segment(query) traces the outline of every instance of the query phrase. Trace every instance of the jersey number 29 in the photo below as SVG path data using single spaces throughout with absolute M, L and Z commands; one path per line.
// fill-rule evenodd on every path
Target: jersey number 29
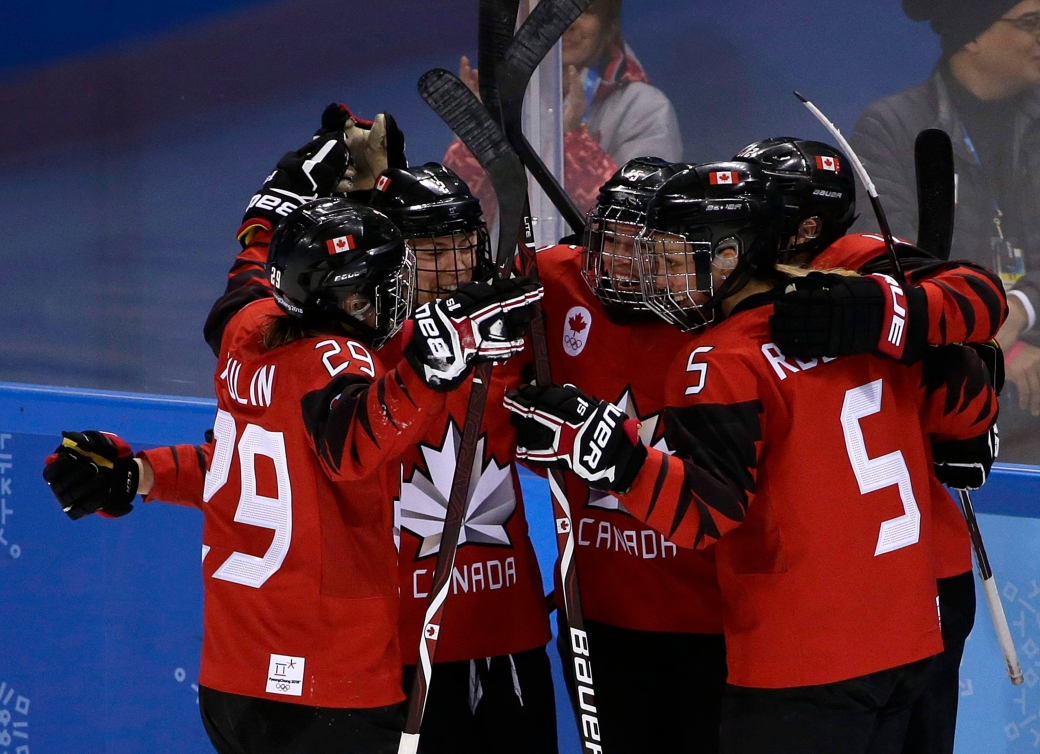
M 241 493 L 234 518 L 236 522 L 271 529 L 275 532 L 271 545 L 262 558 L 235 551 L 214 573 L 212 577 L 256 588 L 261 587 L 282 565 L 291 543 L 292 527 L 292 496 L 283 433 L 269 431 L 253 424 L 247 424 L 237 444 L 241 477 Z M 210 470 L 206 473 L 203 500 L 207 504 L 227 481 L 238 436 L 236 422 L 230 413 L 218 409 L 214 427 L 215 446 Z M 277 484 L 277 497 L 267 497 L 257 493 L 255 458 L 259 455 L 266 456 L 273 462 Z

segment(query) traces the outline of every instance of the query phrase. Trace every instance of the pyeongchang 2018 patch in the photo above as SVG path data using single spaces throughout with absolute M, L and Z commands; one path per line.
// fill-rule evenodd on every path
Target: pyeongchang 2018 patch
M 563 344 L 564 352 L 571 356 L 577 356 L 582 352 L 586 344 L 591 329 L 592 317 L 588 309 L 581 306 L 575 306 L 568 311 L 564 320 L 563 337 Z
M 269 693 L 293 696 L 302 696 L 305 658 L 271 654 L 266 689 Z

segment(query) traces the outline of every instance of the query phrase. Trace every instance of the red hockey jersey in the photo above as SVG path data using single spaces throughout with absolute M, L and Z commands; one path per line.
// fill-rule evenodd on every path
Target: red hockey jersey
M 540 571 L 528 532 L 520 483 L 514 463 L 515 435 L 502 401 L 505 392 L 519 386 L 519 358 L 493 367 L 465 518 L 442 623 L 436 661 L 443 662 L 507 655 L 545 645 L 551 637 Z M 400 593 L 401 597 L 400 632 L 404 664 L 415 664 L 456 462 L 456 456 L 469 401 L 470 383 L 446 396 L 447 411 L 429 424 L 419 444 L 410 447 L 394 474 L 394 528 L 399 544 Z M 399 352 L 399 337 L 382 347 L 380 355 L 391 364 Z
M 985 341 L 993 339 L 1007 317 L 1008 309 L 1006 295 L 999 277 L 989 270 L 968 262 L 941 262 L 908 272 L 908 282 L 920 286 L 926 295 L 928 303 L 928 342 L 932 345 Z M 936 573 L 939 579 L 966 573 L 972 569 L 971 543 L 965 519 L 959 507 L 939 480 L 933 476 L 931 480 L 932 514 L 934 526 Z M 853 234 L 841 238 L 815 259 L 811 266 L 815 269 L 841 268 L 859 270 L 869 263 L 888 257 L 883 237 L 873 234 Z
M 204 632 L 200 683 L 209 687 L 241 695 L 325 707 L 374 707 L 403 700 L 398 635 L 398 576 L 392 529 L 391 491 L 395 481 L 388 471 L 406 448 L 417 440 L 430 416 L 444 409 L 444 396 L 427 388 L 408 366 L 387 372 L 367 346 L 344 337 L 309 337 L 267 352 L 262 343 L 262 328 L 270 317 L 284 315 L 270 297 L 242 307 L 222 329 L 221 352 L 215 379 L 218 408 L 212 445 L 192 453 L 189 445 L 143 452 L 155 471 L 157 481 L 149 497 L 198 504 L 205 516 L 203 535 Z
M 621 498 L 629 511 L 681 545 L 702 547 L 714 542 L 724 604 L 729 683 L 745 687 L 783 688 L 836 682 L 921 659 L 942 651 L 932 553 L 929 437 L 959 439 L 980 435 L 994 420 L 997 402 L 978 357 L 969 349 L 948 346 L 912 368 L 868 355 L 804 361 L 786 358 L 770 340 L 768 321 L 773 292 L 747 298 L 728 319 L 686 347 L 668 370 L 666 436 L 675 457 L 652 449 L 630 492 Z
M 576 530 L 576 557 L 585 618 L 635 630 L 695 633 L 722 633 L 722 611 L 713 552 L 680 548 L 627 513 L 614 496 L 592 492 L 574 475 L 565 474 Z M 545 292 L 543 303 L 553 381 L 559 384 L 570 383 L 599 398 L 613 401 L 642 423 L 641 435 L 648 445 L 662 446 L 660 414 L 665 405 L 663 371 L 690 337 L 657 318 L 620 324 L 612 321 L 581 275 L 582 249 L 561 245 L 542 250 L 536 257 Z

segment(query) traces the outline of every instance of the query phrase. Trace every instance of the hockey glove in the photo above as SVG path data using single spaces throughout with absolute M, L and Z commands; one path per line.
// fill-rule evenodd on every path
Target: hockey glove
M 506 393 L 504 404 L 512 413 L 511 421 L 516 431 L 517 459 L 537 466 L 570 469 L 591 488 L 623 494 L 629 490 L 647 457 L 647 450 L 638 437 L 639 424 L 615 405 L 588 397 L 572 385 L 542 388 L 524 384 L 519 390 Z
M 344 131 L 351 160 L 347 171 L 348 191 L 366 191 L 374 188 L 381 173 L 389 167 L 400 168 L 407 168 L 407 161 L 404 154 L 405 146 L 404 136 L 393 117 L 387 113 L 379 113 L 373 121 L 366 121 L 356 118 L 343 106 L 339 106 L 346 110 L 348 117 L 345 122 Z
M 909 364 L 920 360 L 927 345 L 927 300 L 923 289 L 911 286 L 901 287 L 889 276 L 880 274 L 858 277 L 812 272 L 807 277 L 797 279 L 789 284 L 784 295 L 776 300 L 770 322 L 772 339 L 785 355 L 800 358 L 834 357 L 871 353 L 881 354 Z
M 92 430 L 84 432 L 63 432 L 63 441 L 53 454 L 47 458 L 43 476 L 67 515 L 74 521 L 95 512 L 107 517 L 117 517 L 125 515 L 133 509 L 131 502 L 137 494 L 139 479 L 139 469 L 129 445 L 116 435 Z
M 253 232 L 261 228 L 272 231 L 282 219 L 298 206 L 310 200 L 349 190 L 351 185 L 348 176 L 350 160 L 345 129 L 353 116 L 345 106 L 333 103 L 327 106 L 322 115 L 321 126 L 308 143 L 296 150 L 285 154 L 259 190 L 251 199 L 238 232 L 238 238 L 246 245 L 251 241 Z
M 977 437 L 958 441 L 932 442 L 933 464 L 936 477 L 944 484 L 952 489 L 969 490 L 979 489 L 986 482 L 993 464 L 999 452 L 999 437 L 996 424 L 989 431 Z
M 404 355 L 416 372 L 432 389 L 447 392 L 457 387 L 466 379 L 470 364 L 479 361 L 503 361 L 521 352 L 526 344 L 522 332 L 532 316 L 532 305 L 544 295 L 542 287 L 528 278 L 522 277 L 508 280 L 497 280 L 492 283 L 473 282 L 460 287 L 449 299 L 431 301 L 416 310 L 411 324 L 406 326 Z

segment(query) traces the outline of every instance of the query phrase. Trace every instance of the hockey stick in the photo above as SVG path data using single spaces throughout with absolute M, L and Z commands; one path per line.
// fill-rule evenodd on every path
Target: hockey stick
M 494 121 L 501 126 L 501 112 L 498 82 L 498 71 L 509 45 L 512 41 L 519 9 L 519 0 L 480 0 L 479 13 L 478 58 L 479 83 L 481 100 Z
M 540 0 L 518 31 L 505 53 L 498 76 L 503 125 L 507 136 L 523 163 L 576 234 L 583 235 L 586 229 L 584 216 L 558 182 L 524 136 L 522 128 L 522 113 L 524 94 L 536 68 L 567 29 L 591 5 L 591 0 Z
M 896 250 L 893 236 L 886 215 L 882 206 L 876 189 L 870 177 L 861 161 L 849 143 L 834 124 L 810 101 L 797 91 L 793 93 L 833 136 L 852 163 L 854 170 L 866 189 L 886 245 L 887 251 L 894 270 L 897 281 L 902 285 L 906 285 L 906 279 Z
M 418 90 L 423 99 L 449 126 L 473 154 L 489 176 L 498 198 L 500 217 L 496 254 L 497 275 L 506 277 L 512 270 L 521 220 L 526 202 L 526 172 L 505 137 L 475 95 L 453 73 L 434 68 L 419 79 Z M 415 679 L 409 701 L 407 717 L 399 748 L 399 754 L 416 754 L 442 620 L 467 505 L 471 478 L 492 369 L 492 362 L 483 362 L 474 368 L 471 389 L 434 573 L 430 597 L 424 619 Z
M 948 260 L 950 256 L 955 218 L 955 175 L 951 140 L 947 133 L 939 129 L 928 129 L 920 133 L 915 142 L 915 165 L 917 181 L 919 217 L 918 247 L 941 260 Z M 1024 679 L 1006 617 L 970 496 L 968 490 L 958 490 L 958 497 L 969 531 L 976 562 L 990 614 L 1011 682 L 1015 685 L 1021 685 Z
M 527 166 L 575 232 L 585 234 L 584 219 L 523 136 L 521 120 L 524 94 L 530 78 L 541 61 L 570 25 L 590 5 L 590 0 L 541 0 L 518 32 L 506 53 L 499 75 L 500 93 L 503 124 L 507 135 Z M 602 754 L 601 736 L 592 675 L 590 647 L 585 628 L 575 555 L 572 511 L 567 497 L 564 474 L 558 470 L 549 470 L 548 477 L 556 527 L 563 611 L 569 634 L 567 643 L 575 682 L 578 730 L 583 752 Z M 531 336 L 537 384 L 543 386 L 552 385 L 543 308 L 538 304 L 531 325 Z M 538 272 L 533 242 L 521 247 L 521 271 L 537 280 Z
M 995 630 L 1005 661 L 1009 678 L 1014 685 L 1021 685 L 1024 679 L 1016 649 L 1010 633 L 1009 626 L 982 538 L 968 491 L 958 490 L 959 499 L 968 527 L 984 592 Z
M 918 202 L 918 228 L 917 247 L 941 260 L 948 260 L 950 256 L 955 220 L 955 174 L 952 145 L 949 135 L 941 129 L 927 129 L 920 133 L 915 142 L 915 162 Z

